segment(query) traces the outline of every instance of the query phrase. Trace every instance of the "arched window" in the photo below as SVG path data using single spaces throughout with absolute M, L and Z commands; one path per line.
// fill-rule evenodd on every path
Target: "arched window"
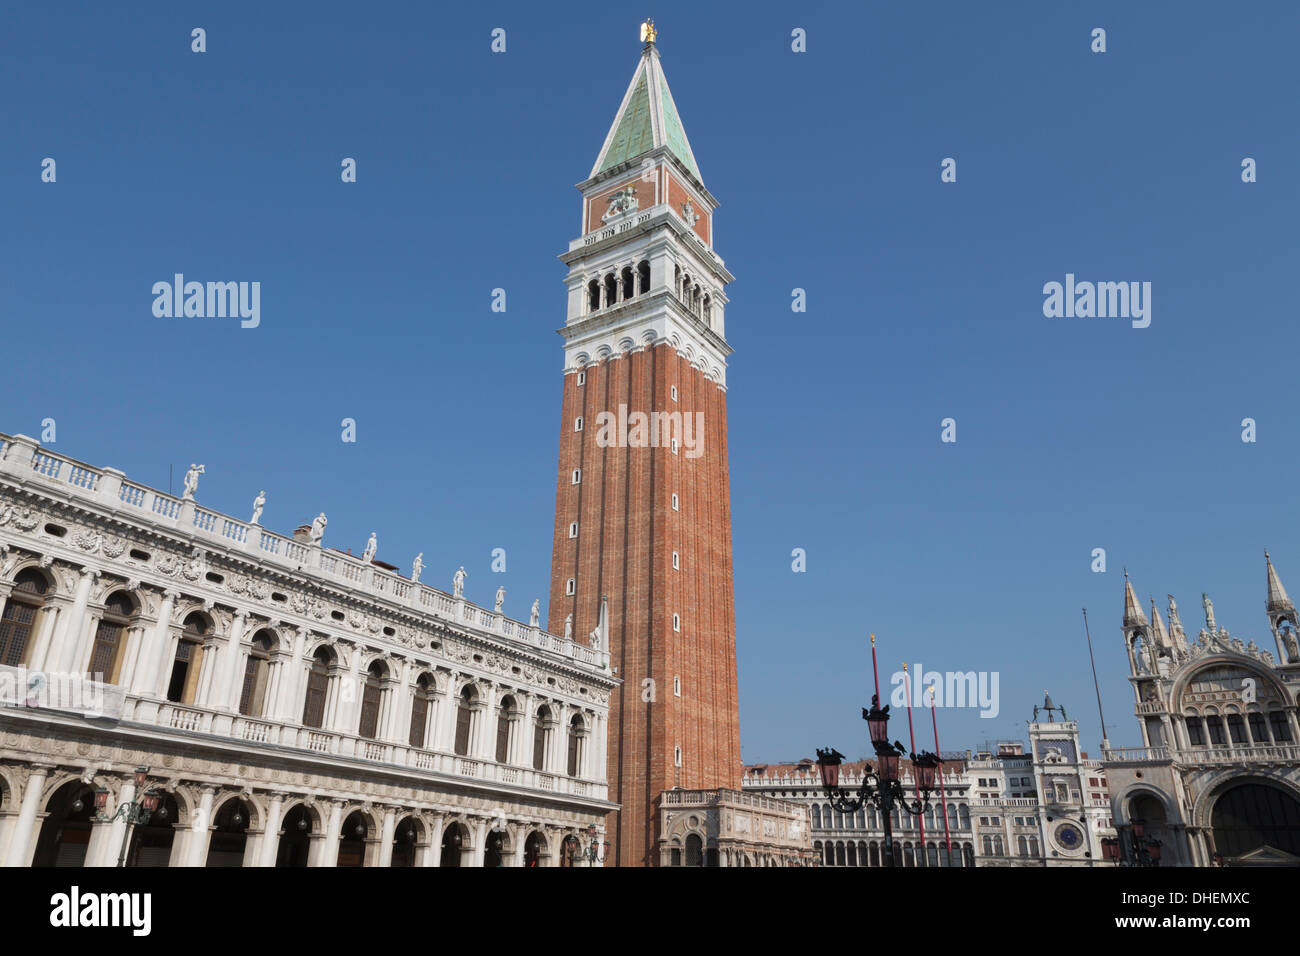
M 604 282 L 604 293 L 605 291 L 604 304 L 607 306 L 612 306 L 616 304 L 618 300 L 618 284 L 615 274 L 612 272 L 606 275 Z
M 412 747 L 423 748 L 425 744 L 429 718 L 430 704 L 434 697 L 435 685 L 432 676 L 426 673 L 421 675 L 417 680 L 413 699 L 409 735 L 409 742 Z
M 693 833 L 687 836 L 685 842 L 685 865 L 689 867 L 699 867 L 703 865 L 703 846 L 701 837 Z
M 1248 714 L 1248 721 L 1252 740 L 1256 744 L 1269 744 L 1271 741 L 1263 713 L 1253 712 Z
M 472 723 L 475 703 L 478 697 L 477 691 L 473 686 L 467 684 L 462 690 L 457 702 L 456 726 L 454 744 L 454 752 L 458 755 L 465 756 L 469 754 Z
M 1002 835 L 995 835 L 993 838 L 993 842 L 994 854 L 998 856 L 1004 856 L 1004 845 Z
M 970 820 L 968 807 L 964 804 L 959 807 L 960 824 L 962 829 L 970 829 Z
M 1234 744 L 1248 744 L 1244 718 L 1239 714 L 1231 714 L 1227 716 L 1227 723 L 1230 741 Z
M 178 641 L 166 698 L 171 702 L 188 704 L 193 703 L 203 650 L 203 642 L 209 630 L 206 617 L 196 612 L 189 615 L 185 620 L 182 633 Z
M 915 862 L 913 852 L 913 845 L 909 842 L 905 842 L 903 846 L 903 863 L 904 867 L 915 867 Z
M 495 758 L 498 763 L 505 764 L 509 762 L 510 756 L 510 748 L 515 701 L 513 697 L 508 696 L 503 698 L 498 708 Z
M 587 284 L 587 294 L 588 310 L 593 312 L 599 310 L 601 304 L 600 300 L 601 294 L 601 288 L 599 280 L 593 279 Z
M 532 765 L 535 770 L 544 770 L 551 714 L 550 708 L 544 705 L 536 713 L 534 724 Z
M 815 829 L 821 829 L 821 814 L 819 805 L 814 804 L 811 809 L 812 821 L 812 827 Z
M 1019 855 L 1023 857 L 1028 855 L 1028 844 L 1025 836 L 1019 836 L 1017 839 L 1017 850 Z
M 1269 719 L 1272 731 L 1274 741 L 1280 743 L 1292 741 L 1292 737 L 1285 712 L 1279 710 L 1270 712 Z
M 975 867 L 975 859 L 973 847 L 972 843 L 966 842 L 963 847 L 963 853 L 964 865 L 967 867 Z
M 880 847 L 876 841 L 872 841 L 869 845 L 869 865 L 872 867 L 879 867 L 881 864 Z
M 135 609 L 132 599 L 124 592 L 119 591 L 111 595 L 106 602 L 105 610 L 97 625 L 87 676 L 92 680 L 115 684 L 118 680 L 126 632 Z
M 638 265 L 638 292 L 641 294 L 648 292 L 650 287 L 650 264 L 648 260 L 642 260 Z
M 239 708 L 241 714 L 252 717 L 262 717 L 265 711 L 266 692 L 269 681 L 272 654 L 277 644 L 275 633 L 269 630 L 261 630 L 254 635 L 246 663 Z
M 1189 742 L 1191 746 L 1203 746 L 1205 743 L 1205 738 L 1202 726 L 1202 722 L 1200 718 L 1196 716 L 1187 716 L 1185 721 Z
M 702 307 L 702 312 L 701 317 L 706 323 L 711 325 L 712 301 L 710 296 L 706 294 L 703 298 Z
M 858 864 L 857 857 L 857 848 L 855 842 L 850 842 L 847 844 L 846 853 L 847 865 L 855 868 Z
M 322 646 L 315 652 L 308 676 L 302 722 L 307 727 L 319 728 L 323 727 L 329 683 L 329 672 L 334 659 L 331 650 Z
M 1300 804 L 1290 793 L 1274 787 L 1253 783 L 1244 783 L 1230 787 L 1216 801 L 1210 814 L 1216 851 L 1229 859 L 1239 857 L 1264 846 L 1293 855 L 1300 853 Z
M 836 843 L 835 849 L 836 861 L 838 866 L 846 866 L 846 850 L 844 842 L 840 841 Z
M 27 662 L 27 657 L 36 621 L 43 606 L 48 583 L 44 575 L 33 569 L 26 569 L 18 574 L 0 620 L 0 664 L 17 667 Z
M 992 836 L 986 835 L 982 837 L 983 852 L 985 856 L 990 856 L 993 854 L 992 841 Z
M 1222 746 L 1226 744 L 1226 740 L 1223 726 L 1221 718 L 1217 715 L 1211 715 L 1206 718 L 1206 726 L 1211 745 Z
M 1028 838 L 1029 846 L 1029 851 L 1031 856 L 1036 857 L 1040 856 L 1040 847 L 1038 838 L 1035 836 L 1031 836 Z
M 936 867 L 940 866 L 940 857 L 938 848 L 936 844 L 930 843 L 927 849 L 927 866 Z
M 383 683 L 388 674 L 383 662 L 375 661 L 368 666 L 363 688 L 358 732 L 361 737 L 372 740 L 377 738 L 383 699 Z
M 568 735 L 567 772 L 570 777 L 579 777 L 584 769 L 583 764 L 584 749 L 583 745 L 586 732 L 585 723 L 581 715 L 575 715 L 571 718 Z
M 632 298 L 635 293 L 633 269 L 629 266 L 623 268 L 621 275 L 622 280 L 620 294 L 620 300 L 626 300 Z

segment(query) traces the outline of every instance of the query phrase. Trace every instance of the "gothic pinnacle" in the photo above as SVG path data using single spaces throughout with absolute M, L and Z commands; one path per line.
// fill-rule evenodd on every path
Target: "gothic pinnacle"
M 1267 551 L 1266 550 L 1267 596 L 1266 611 L 1271 613 L 1276 611 L 1295 610 L 1294 606 L 1278 576 Z
M 1125 603 L 1123 621 L 1123 627 L 1142 626 L 1149 624 L 1147 620 L 1125 569 L 1124 573 L 1125 589 Z

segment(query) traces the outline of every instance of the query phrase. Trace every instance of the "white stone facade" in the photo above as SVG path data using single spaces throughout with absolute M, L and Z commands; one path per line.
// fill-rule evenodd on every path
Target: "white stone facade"
M 1300 618 L 1266 553 L 1266 615 L 1277 655 L 1251 640 L 1242 640 L 1217 622 L 1209 595 L 1201 595 L 1205 625 L 1190 639 L 1172 594 L 1164 618 L 1151 599 L 1149 619 L 1126 575 L 1123 630 L 1142 741 L 1141 747 L 1104 749 L 1115 825 L 1123 836 L 1124 858 L 1132 863 L 1131 837 L 1133 822 L 1142 820 L 1146 838 L 1161 841 L 1160 866 L 1300 865 L 1300 721 L 1296 705 L 1300 695 Z
M 605 762 L 609 694 L 616 684 L 607 653 L 502 616 L 354 557 L 290 538 L 128 481 L 122 473 L 55 455 L 25 436 L 0 437 L 0 666 L 0 779 L 0 860 L 10 866 L 53 861 L 113 865 L 121 851 L 126 823 L 93 820 L 85 805 L 96 787 L 108 790 L 107 815 L 136 795 L 131 773 L 143 765 L 169 813 L 135 832 L 127 862 L 179 865 L 390 865 L 559 865 L 566 850 L 601 838 L 608 811 Z M 64 842 L 53 839 L 67 814 Z M 65 699 L 75 684 L 86 699 Z

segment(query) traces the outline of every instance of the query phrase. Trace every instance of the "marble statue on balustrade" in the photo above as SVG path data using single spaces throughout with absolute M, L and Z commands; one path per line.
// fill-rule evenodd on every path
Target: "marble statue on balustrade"
M 419 552 L 416 556 L 413 562 L 411 573 L 411 579 L 413 583 L 418 583 L 423 569 L 422 552 Z
M 258 525 L 266 501 L 265 492 L 263 489 L 259 493 L 254 502 L 252 516 L 250 520 L 250 525 Z
M 321 546 L 327 523 L 326 513 L 322 512 L 312 521 L 309 539 L 311 544 Z
M 463 597 L 464 586 L 467 575 L 462 565 L 455 574 L 453 578 L 453 596 L 459 599 Z
M 362 561 L 365 563 L 372 563 L 377 551 L 377 536 L 375 532 L 372 532 L 362 555 Z
M 564 627 L 564 635 L 565 639 L 571 639 L 573 630 L 573 616 L 572 613 L 566 616 Z
M 192 463 L 185 476 L 184 481 L 183 500 L 193 500 L 197 489 L 199 476 L 205 473 L 205 465 L 197 464 Z
M 499 586 L 496 593 L 495 600 L 494 613 L 501 614 L 506 592 L 505 586 Z
M 530 612 L 530 627 L 538 627 L 540 618 L 540 599 L 533 601 Z
M 1203 606 L 1207 624 L 1207 630 L 1212 634 L 1218 629 L 1215 621 L 1213 604 L 1207 593 L 1203 593 Z

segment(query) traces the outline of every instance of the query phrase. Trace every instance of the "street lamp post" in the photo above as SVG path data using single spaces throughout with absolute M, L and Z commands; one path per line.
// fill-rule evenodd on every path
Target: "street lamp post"
M 570 844 L 569 854 L 571 864 L 580 861 L 586 861 L 588 866 L 605 863 L 610 843 L 607 839 L 600 842 L 596 841 L 597 831 L 594 825 L 589 825 L 586 830 L 588 837 L 588 844 L 585 849 L 579 844 Z
M 1130 827 L 1121 829 L 1121 837 L 1110 837 L 1102 839 L 1103 856 L 1108 861 L 1116 865 L 1124 865 L 1138 867 L 1154 867 L 1160 865 L 1162 841 L 1145 835 L 1145 820 L 1132 820 Z M 1128 839 L 1126 844 L 1123 838 L 1126 834 Z
M 892 830 L 892 813 L 895 806 L 913 816 L 921 816 L 929 807 L 931 794 L 935 788 L 935 775 L 942 762 L 936 754 L 928 752 L 910 754 L 917 794 L 913 800 L 909 798 L 900 781 L 899 761 L 906 751 L 899 742 L 890 743 L 888 735 L 889 706 L 880 707 L 878 695 L 873 695 L 871 709 L 863 709 L 876 759 L 876 769 L 865 763 L 861 781 L 856 794 L 847 793 L 839 784 L 839 768 L 844 756 L 832 748 L 817 750 L 817 760 L 825 792 L 834 809 L 842 813 L 855 813 L 869 803 L 879 810 L 884 822 L 886 866 L 896 866 Z M 924 860 L 925 849 L 922 845 L 921 851 Z
M 133 780 L 135 788 L 135 795 L 129 803 L 120 803 L 112 814 L 103 813 L 109 792 L 106 788 L 97 787 L 94 792 L 94 802 L 97 812 L 95 818 L 99 823 L 110 823 L 122 818 L 127 821 L 116 867 L 124 867 L 127 852 L 133 827 L 138 823 L 142 825 L 147 824 L 153 813 L 157 810 L 160 799 L 159 791 L 146 786 L 148 778 L 149 768 L 141 766 L 136 769 Z

